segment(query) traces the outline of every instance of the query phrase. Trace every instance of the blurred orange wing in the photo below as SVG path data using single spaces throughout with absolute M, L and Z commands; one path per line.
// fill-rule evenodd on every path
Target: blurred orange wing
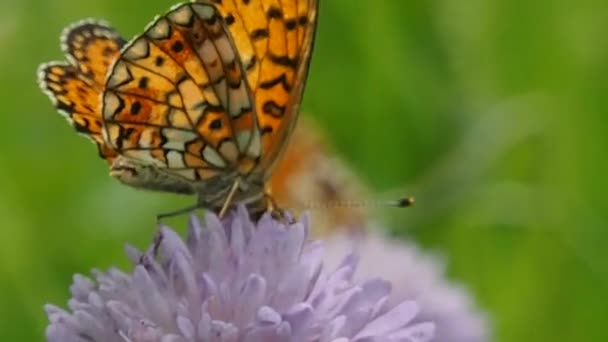
M 47 94 L 58 110 L 78 132 L 92 140 L 98 147 L 100 155 L 110 163 L 117 155 L 104 141 L 102 134 L 101 109 L 100 98 L 106 74 L 111 64 L 118 55 L 124 41 L 107 24 L 90 20 L 86 20 L 67 27 L 62 34 L 61 42 L 62 49 L 66 56 L 68 62 L 52 62 L 41 65 L 38 72 L 39 84 L 42 90 Z
M 268 178 L 276 161 L 285 148 L 292 131 L 295 126 L 310 63 L 317 20 L 318 0 L 212 0 L 224 17 L 247 73 L 247 79 L 255 100 L 256 120 L 262 137 L 261 142 L 262 146 L 261 155 L 254 170 L 263 180 Z
M 314 234 L 324 234 L 337 229 L 362 230 L 369 219 L 368 207 L 357 205 L 349 205 L 351 200 L 369 197 L 368 193 L 361 179 L 357 177 L 347 163 L 332 149 L 322 130 L 308 116 L 302 118 L 293 132 L 291 142 L 283 156 L 277 165 L 269 181 L 269 186 L 276 201 L 285 207 L 292 208 L 301 208 L 321 206 L 322 210 L 311 210 L 310 214 L 315 223 Z

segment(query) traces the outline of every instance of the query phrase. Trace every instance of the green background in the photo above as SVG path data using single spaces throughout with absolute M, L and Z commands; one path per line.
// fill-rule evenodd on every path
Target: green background
M 390 196 L 405 191 L 417 196 L 418 205 L 411 210 L 382 212 L 392 230 L 415 237 L 423 245 L 443 252 L 449 259 L 450 277 L 466 284 L 493 318 L 496 341 L 608 341 L 606 322 L 608 315 L 608 160 L 608 6 L 604 0 L 490 0 L 403 1 L 321 0 L 320 28 L 304 107 L 327 129 L 337 149 L 378 192 Z M 0 3 L 0 341 L 41 341 L 46 319 L 41 306 L 48 302 L 65 305 L 72 273 L 114 265 L 128 267 L 121 246 L 127 241 L 145 247 L 155 229 L 154 214 L 190 204 L 189 199 L 132 190 L 112 180 L 92 145 L 72 131 L 37 88 L 35 74 L 38 63 L 61 58 L 57 38 L 63 26 L 85 17 L 106 18 L 128 38 L 140 32 L 153 16 L 166 10 L 173 2 L 157 0 L 68 1 L 14 0 Z

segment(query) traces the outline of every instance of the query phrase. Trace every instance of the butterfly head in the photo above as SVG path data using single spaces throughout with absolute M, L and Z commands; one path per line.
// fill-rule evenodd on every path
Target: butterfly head
M 190 183 L 182 179 L 163 172 L 152 165 L 143 164 L 131 159 L 119 155 L 113 162 L 110 168 L 110 175 L 118 180 L 122 183 L 136 188 L 150 190 L 170 192 L 184 194 L 193 194 L 195 191 Z

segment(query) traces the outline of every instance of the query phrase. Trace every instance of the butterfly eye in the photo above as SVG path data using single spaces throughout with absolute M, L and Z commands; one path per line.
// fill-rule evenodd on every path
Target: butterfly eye
M 137 168 L 132 166 L 126 165 L 112 165 L 111 169 L 110 170 L 110 175 L 113 177 L 121 179 L 128 178 L 136 178 L 139 174 Z

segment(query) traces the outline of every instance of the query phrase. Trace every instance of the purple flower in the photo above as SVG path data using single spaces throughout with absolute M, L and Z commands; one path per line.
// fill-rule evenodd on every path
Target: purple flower
M 127 251 L 136 268 L 130 274 L 114 269 L 105 272 L 93 271 L 94 280 L 77 275 L 71 288 L 72 299 L 68 302 L 69 312 L 48 304 L 46 310 L 50 323 L 46 331 L 47 341 L 160 342 L 187 341 L 310 341 L 402 341 L 407 342 L 430 341 L 434 333 L 434 324 L 429 322 L 412 323 L 416 318 L 419 309 L 415 302 L 405 301 L 387 308 L 391 284 L 379 279 L 352 282 L 358 258 L 351 255 L 345 257 L 334 271 L 323 270 L 323 243 L 308 240 L 309 225 L 306 217 L 287 226 L 265 215 L 256 225 L 249 219 L 246 210 L 241 207 L 222 223 L 215 215 L 208 214 L 203 225 L 193 216 L 185 242 L 170 228 L 161 228 L 153 245 L 144 253 L 128 246 Z
M 491 328 L 487 318 L 477 307 L 470 294 L 462 287 L 447 280 L 445 273 L 445 263 L 435 255 L 426 253 L 411 242 L 389 239 L 375 229 L 361 234 L 336 233 L 325 241 L 326 251 L 324 262 L 329 265 L 338 263 L 341 255 L 354 249 L 361 258 L 355 280 L 364 278 L 372 274 L 389 280 L 393 286 L 393 292 L 388 302 L 388 309 L 397 305 L 404 299 L 413 300 L 420 304 L 420 311 L 413 322 L 433 321 L 436 327 L 434 341 L 439 342 L 485 342 L 491 340 Z

